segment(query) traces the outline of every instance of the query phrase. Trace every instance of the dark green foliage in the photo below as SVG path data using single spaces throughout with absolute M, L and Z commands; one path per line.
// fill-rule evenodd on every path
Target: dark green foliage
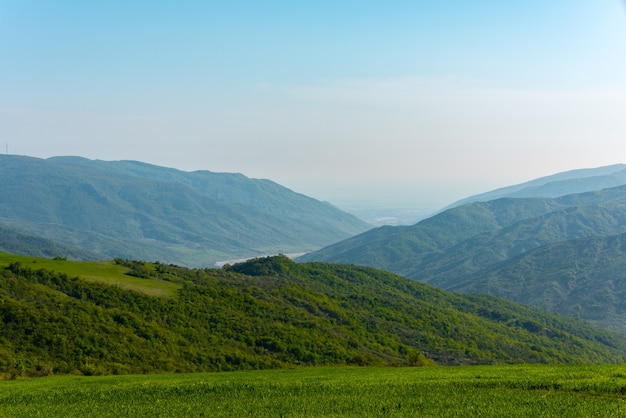
M 277 253 L 295 253 L 313 250 L 366 230 L 368 226 L 353 216 L 345 213 L 330 205 L 294 192 L 268 180 L 250 179 L 240 174 L 214 173 L 206 171 L 186 172 L 130 161 L 108 162 L 66 157 L 53 158 L 45 160 L 20 156 L 0 155 L 0 217 L 2 224 L 31 236 L 38 236 L 100 255 L 98 259 L 125 258 L 158 260 L 191 266 L 208 266 L 217 261 Z M 38 254 L 40 243 L 21 241 L 20 253 L 30 255 Z M 14 241 L 4 245 L 0 239 L 0 247 L 12 251 L 16 246 Z M 80 252 L 52 254 L 81 258 Z
M 561 318 L 491 297 L 452 294 L 388 273 L 364 267 L 323 264 L 297 264 L 283 256 L 258 259 L 220 269 L 188 269 L 172 265 L 121 260 L 117 262 L 144 274 L 145 280 L 161 279 L 179 283 L 182 287 L 176 298 L 152 297 L 99 283 L 91 282 L 16 262 L 0 271 L 0 372 L 7 377 L 56 373 L 107 374 L 115 373 L 180 372 L 274 368 L 302 365 L 405 365 L 534 362 L 604 363 L 621 361 L 621 353 L 626 347 L 621 340 L 576 320 Z
M 244 263 L 240 263 L 233 265 L 228 265 L 224 266 L 224 271 L 230 271 L 252 276 L 280 276 L 288 273 L 294 265 L 293 261 L 283 255 L 278 256 L 257 258 Z

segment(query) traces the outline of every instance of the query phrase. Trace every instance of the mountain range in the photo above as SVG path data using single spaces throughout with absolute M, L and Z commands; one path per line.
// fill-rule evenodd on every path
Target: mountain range
M 292 191 L 269 180 L 250 179 L 241 174 L 202 171 L 188 172 L 131 161 L 108 162 L 77 157 L 57 157 L 46 159 L 0 154 L 0 226 L 30 238 L 22 241 L 14 233 L 12 242 L 8 242 L 8 234 L 0 243 L 2 249 L 27 254 L 39 254 L 40 249 L 33 239 L 46 240 L 49 248 L 55 245 L 59 256 L 81 259 L 108 259 L 119 257 L 167 262 L 190 266 L 207 266 L 217 261 L 278 253 L 300 253 L 320 248 L 368 229 L 367 223 L 328 204 Z
M 204 171 L 189 173 L 133 161 L 104 162 L 74 157 L 43 159 L 0 155 L 0 249 L 29 257 L 0 253 L 0 374 L 10 377 L 56 373 L 102 374 L 246 369 L 302 365 L 415 365 L 529 362 L 602 363 L 623 361 L 626 332 L 626 184 L 620 184 L 622 165 L 564 173 L 474 197 L 410 226 L 386 226 L 366 231 L 366 224 L 330 205 L 293 192 L 270 181 Z M 273 252 L 303 250 L 337 242 L 298 258 L 298 264 L 285 256 L 263 257 L 217 268 L 187 268 L 179 265 L 204 267 L 214 260 Z
M 580 193 L 614 187 L 626 184 L 626 164 L 615 164 L 609 166 L 594 168 L 588 168 L 572 170 L 543 177 L 520 184 L 504 187 L 488 192 L 467 197 L 456 202 L 446 207 L 447 209 L 468 203 L 493 200 L 505 197 L 519 198 L 526 197 L 559 197 L 569 194 Z
M 467 199 L 469 203 L 454 206 L 412 226 L 377 228 L 301 257 L 300 261 L 321 261 L 364 265 L 383 269 L 448 290 L 489 293 L 533 306 L 586 319 L 606 328 L 625 334 L 626 307 L 622 303 L 626 282 L 626 270 L 620 268 L 626 260 L 621 243 L 626 233 L 626 185 L 604 188 L 607 184 L 619 184 L 625 177 L 622 165 L 597 169 L 583 170 L 558 175 Z M 546 193 L 559 197 L 545 197 Z M 494 200 L 482 200 L 497 196 Z
M 378 268 L 444 289 L 468 293 L 487 293 L 546 310 L 586 320 L 626 336 L 626 304 L 621 303 L 626 295 L 626 258 L 623 243 L 626 232 L 626 165 L 619 165 L 561 173 L 463 199 L 431 217 L 410 226 L 385 226 L 369 230 L 369 225 L 331 205 L 294 192 L 268 180 L 250 179 L 242 175 L 204 171 L 186 172 L 133 161 L 110 162 L 73 157 L 37 158 L 0 155 L 0 250 L 17 254 L 87 260 L 120 258 L 158 261 L 186 266 L 207 266 L 219 261 L 276 253 L 310 252 L 297 260 L 354 264 Z

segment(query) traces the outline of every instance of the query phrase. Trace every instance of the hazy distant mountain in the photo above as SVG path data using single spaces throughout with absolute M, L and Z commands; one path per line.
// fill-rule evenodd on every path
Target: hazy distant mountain
M 493 293 L 523 303 L 528 303 L 561 313 L 572 314 L 572 309 L 577 306 L 576 315 L 608 327 L 615 323 L 616 318 L 626 319 L 615 304 L 597 304 L 602 298 L 620 300 L 622 291 L 626 292 L 626 280 L 621 279 L 621 273 L 607 276 L 601 265 L 620 265 L 623 256 L 611 237 L 626 233 L 626 185 L 585 193 L 568 195 L 557 198 L 505 198 L 484 202 L 476 202 L 450 209 L 410 227 L 383 227 L 372 230 L 304 256 L 300 261 L 321 261 L 360 264 L 375 267 L 396 273 L 449 290 Z M 565 280 L 571 292 L 564 292 L 553 287 Z M 612 248 L 613 252 L 585 251 L 591 245 L 598 248 Z M 568 278 L 572 274 L 580 278 L 576 288 Z M 583 278 L 577 269 L 587 269 L 582 283 Z M 546 292 L 553 292 L 554 300 L 546 297 Z
M 446 209 L 477 201 L 488 201 L 505 197 L 556 197 L 613 187 L 626 184 L 626 164 L 617 164 L 603 167 L 573 170 L 539 178 L 534 180 L 516 185 L 501 188 L 488 192 L 468 197 L 449 205 Z
M 316 249 L 366 230 L 368 226 L 362 221 L 330 205 L 294 192 L 271 181 L 250 179 L 240 174 L 213 173 L 206 171 L 186 172 L 133 161 L 106 162 L 74 157 L 57 157 L 44 160 L 28 157 L 0 155 L 0 223 L 18 230 L 98 254 L 105 258 L 118 257 L 163 261 L 193 266 L 209 265 L 219 260 L 282 252 L 302 252 Z

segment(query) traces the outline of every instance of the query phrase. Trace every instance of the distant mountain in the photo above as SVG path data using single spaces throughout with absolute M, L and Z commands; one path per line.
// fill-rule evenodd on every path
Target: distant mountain
M 573 170 L 539 178 L 534 180 L 516 185 L 501 188 L 488 192 L 464 198 L 448 206 L 443 210 L 473 202 L 494 200 L 499 198 L 510 197 L 518 198 L 523 197 L 547 197 L 551 198 L 614 187 L 626 184 L 626 164 L 617 164 L 603 167 Z
M 318 263 L 296 264 L 284 256 L 262 258 L 218 269 L 187 269 L 170 265 L 122 260 L 111 263 L 74 263 L 67 261 L 34 260 L 0 253 L 0 301 L 0 376 L 63 374 L 107 374 L 208 371 L 326 365 L 430 365 L 514 363 L 622 363 L 626 344 L 622 339 L 582 321 L 551 314 L 490 296 L 452 294 L 372 268 Z M 119 283 L 134 280 L 134 290 L 125 290 Z M 154 297 L 155 288 L 168 291 Z
M 313 250 L 364 231 L 369 228 L 364 222 L 328 204 L 294 192 L 271 181 L 250 179 L 240 174 L 214 173 L 206 171 L 186 172 L 133 161 L 106 162 L 75 157 L 58 157 L 47 159 L 0 155 L 0 224 L 30 235 L 37 236 L 97 254 L 104 258 L 123 257 L 168 262 L 191 266 L 205 266 L 221 260 L 276 253 L 295 253 Z
M 598 293 L 581 291 L 557 292 L 561 300 L 546 300 L 545 290 L 539 284 L 529 287 L 531 279 L 546 286 L 544 280 L 562 275 L 561 281 L 568 279 L 566 273 L 578 266 L 599 266 L 593 263 L 600 257 L 599 252 L 584 252 L 585 244 L 613 248 L 608 243 L 600 244 L 611 237 L 626 233 L 626 185 L 596 191 L 553 198 L 503 198 L 485 202 L 476 202 L 450 209 L 410 227 L 385 227 L 372 230 L 301 257 L 299 261 L 319 261 L 349 263 L 371 266 L 389 271 L 448 290 L 491 293 L 524 303 L 530 303 L 559 313 L 572 314 L 571 308 L 578 305 L 577 316 L 611 328 L 621 314 L 613 304 L 596 304 Z M 607 300 L 618 298 L 622 290 L 607 284 L 609 280 L 620 280 L 620 274 L 609 277 L 590 273 L 584 286 L 603 292 Z M 611 258 L 618 264 L 621 256 L 619 250 L 606 253 L 607 264 Z M 571 289 L 578 289 L 570 282 Z M 572 248 L 580 250 L 577 254 Z

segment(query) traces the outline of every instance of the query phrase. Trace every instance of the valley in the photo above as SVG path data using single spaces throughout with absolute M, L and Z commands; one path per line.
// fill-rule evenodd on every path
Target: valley
M 622 165 L 592 170 L 577 170 L 494 192 L 497 199 L 483 201 L 482 197 L 468 198 L 466 203 L 454 206 L 412 226 L 380 227 L 303 256 L 298 261 L 319 261 L 365 265 L 385 270 L 447 290 L 471 293 L 488 293 L 539 308 L 584 319 L 623 335 L 626 331 L 622 325 L 626 317 L 626 309 L 621 303 L 626 271 L 619 267 L 626 261 L 626 253 L 620 243 L 626 230 L 626 186 L 620 185 L 625 177 Z M 555 197 L 545 197 L 546 191 Z
M 0 417 L 550 417 L 626 417 L 626 42 L 626 0 L 564 1 L 207 1 L 177 1 L 0 1 Z
M 7 378 L 69 373 L 82 375 L 217 371 L 320 366 L 408 366 L 537 363 L 622 363 L 626 345 L 625 313 L 626 219 L 626 185 L 578 192 L 577 186 L 588 188 L 592 181 L 579 178 L 581 174 L 617 178 L 618 167 L 555 177 L 563 193 L 553 197 L 502 197 L 456 205 L 411 225 L 385 226 L 370 229 L 355 217 L 271 183 L 205 172 L 185 173 L 135 162 L 103 162 L 76 158 L 34 159 L 3 159 L 14 167 L 31 164 L 31 191 L 18 197 L 5 183 L 0 207 L 5 225 L 0 245 L 13 250 L 0 254 L 0 328 L 0 372 Z M 314 251 L 264 252 L 266 243 L 289 249 L 295 232 L 301 242 L 310 242 L 302 228 L 329 230 L 338 223 L 353 231 L 348 238 Z M 257 257 L 203 258 L 214 265 L 190 266 L 181 255 L 192 250 L 233 247 L 232 255 L 238 254 L 231 233 L 238 230 L 239 242 L 252 241 Z M 268 233 L 256 228 L 241 236 L 253 218 L 223 221 L 242 208 L 267 220 L 279 214 L 284 227 L 300 222 L 297 231 Z M 51 189 L 64 200 L 29 211 L 33 201 L 53 200 Z M 66 179 L 67 172 L 86 174 L 85 167 L 92 173 L 77 183 Z M 540 188 L 558 194 L 552 180 L 543 179 Z M 44 179 L 37 171 L 50 164 L 55 169 Z M 165 250 L 170 256 L 152 261 L 135 255 L 159 256 Z M 514 194 L 537 187 L 535 181 L 528 187 L 513 187 Z M 222 225 L 205 237 L 208 225 Z M 101 256 L 115 248 L 109 262 Z M 198 226 L 212 216 L 218 221 Z M 107 181 L 96 180 L 106 172 Z

